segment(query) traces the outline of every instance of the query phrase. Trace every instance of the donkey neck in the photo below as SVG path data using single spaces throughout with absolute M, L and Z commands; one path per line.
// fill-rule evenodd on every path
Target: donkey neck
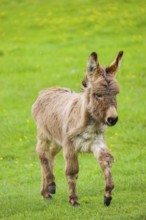
M 78 135 L 80 132 L 80 134 L 84 132 L 89 129 L 90 130 L 92 130 L 92 134 L 94 132 L 98 134 L 104 133 L 106 128 L 106 125 L 99 121 L 94 119 L 90 113 L 89 109 L 88 111 L 89 94 L 86 92 L 85 91 L 82 95 L 83 100 L 82 98 L 82 104 L 81 117 L 79 121 L 80 121 L 78 125 L 78 130 L 77 128 L 78 132 L 77 131 Z
M 83 109 L 83 114 L 82 114 L 84 119 L 83 119 L 85 127 L 90 126 L 92 125 L 94 128 L 95 126 L 95 128 L 98 133 L 102 133 L 104 132 L 106 127 L 104 123 L 97 119 L 93 118 L 88 107 L 90 100 L 90 89 L 88 89 L 84 91 L 84 100 L 83 105 L 84 105 L 83 107 L 84 111 Z
M 88 109 L 88 93 L 84 92 L 84 93 L 79 94 L 78 101 L 74 106 L 73 104 L 73 108 L 78 107 L 75 105 L 78 105 L 79 110 L 80 111 L 76 112 L 76 123 L 73 123 L 71 127 L 68 129 L 67 130 L 68 138 L 71 139 L 75 137 L 84 133 L 85 132 L 90 130 L 93 133 L 99 134 L 104 133 L 105 129 L 106 126 L 102 123 L 94 119 L 90 113 Z M 77 104 L 80 103 L 80 105 Z
M 95 122 L 95 118 L 94 120 L 90 114 L 90 118 L 88 124 L 86 125 L 86 129 L 90 127 L 91 127 L 94 132 L 95 130 L 95 133 L 100 134 L 105 132 L 106 126 L 105 124 L 97 122 L 96 120 Z

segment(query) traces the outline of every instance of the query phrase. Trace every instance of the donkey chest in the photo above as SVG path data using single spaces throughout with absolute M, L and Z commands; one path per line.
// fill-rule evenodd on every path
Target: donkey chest
M 74 144 L 76 151 L 83 152 L 89 152 L 91 151 L 91 147 L 94 141 L 97 136 L 97 132 L 95 128 L 91 126 L 90 126 L 86 128 L 84 132 L 83 132 L 74 139 Z

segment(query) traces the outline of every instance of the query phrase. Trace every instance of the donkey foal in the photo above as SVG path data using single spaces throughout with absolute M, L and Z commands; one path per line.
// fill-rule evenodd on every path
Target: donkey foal
M 115 79 L 123 53 L 121 50 L 112 64 L 108 68 L 103 68 L 99 63 L 95 52 L 91 53 L 88 60 L 86 71 L 86 76 L 82 83 L 84 87 L 84 91 L 80 93 L 76 93 L 67 88 L 52 88 L 42 91 L 32 108 L 32 113 L 37 125 L 38 138 L 36 150 L 41 162 L 42 174 L 42 188 L 41 193 L 44 198 L 50 199 L 52 198 L 51 194 L 54 194 L 56 190 L 55 178 L 53 174 L 53 165 L 56 154 L 63 148 L 63 153 L 66 164 L 66 174 L 69 190 L 69 203 L 74 206 L 79 206 L 76 190 L 76 183 L 78 176 L 79 169 L 78 160 L 78 152 L 92 152 L 99 163 L 104 174 L 105 180 L 105 188 L 104 203 L 107 207 L 110 204 L 112 197 L 111 193 L 114 187 L 113 181 L 110 168 L 113 161 L 113 157 L 109 152 L 104 140 L 105 127 L 115 125 L 118 120 L 116 100 L 116 96 L 119 91 L 119 87 Z

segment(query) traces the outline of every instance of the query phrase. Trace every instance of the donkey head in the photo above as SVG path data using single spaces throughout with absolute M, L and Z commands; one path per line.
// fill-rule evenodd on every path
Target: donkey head
M 88 110 L 92 117 L 99 122 L 100 122 L 109 126 L 111 126 L 115 125 L 118 120 L 116 96 L 119 92 L 119 87 L 116 81 L 116 75 L 123 55 L 123 51 L 120 51 L 117 56 L 113 63 L 108 67 L 104 68 L 99 64 L 98 60 L 97 55 L 95 52 L 91 53 L 88 60 L 86 73 L 86 77 L 83 81 L 82 83 L 85 88 L 85 91 L 87 95 Z

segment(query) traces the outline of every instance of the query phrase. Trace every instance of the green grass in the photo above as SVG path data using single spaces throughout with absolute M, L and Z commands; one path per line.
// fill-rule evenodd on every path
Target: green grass
M 50 219 L 76 220 L 81 219 L 127 220 L 131 219 L 140 220 L 146 219 L 146 116 L 145 112 L 146 106 L 146 30 L 145 26 L 146 16 L 146 0 L 114 0 L 110 1 L 78 0 L 71 1 L 63 0 L 44 1 L 38 0 L 0 0 L 0 125 L 0 219 L 16 220 L 21 219 Z M 114 127 L 107 130 L 106 139 L 108 145 L 115 157 L 115 161 L 112 171 L 116 187 L 113 193 L 113 200 L 110 207 L 104 207 L 103 202 L 104 180 L 100 169 L 92 155 L 80 155 L 80 171 L 77 185 L 80 205 L 77 209 L 69 206 L 67 185 L 64 173 L 64 162 L 61 152 L 57 158 L 55 170 L 57 189 L 57 193 L 52 201 L 44 201 L 40 195 L 40 164 L 35 154 L 36 134 L 36 128 L 31 116 L 31 106 L 35 100 L 39 91 L 45 88 L 56 86 L 68 87 L 76 91 L 80 90 L 81 81 L 84 77 L 87 58 L 92 51 L 98 52 L 100 62 L 104 65 L 111 63 L 119 50 L 124 50 L 124 56 L 118 77 L 121 88 L 121 92 L 118 98 L 119 123 Z

